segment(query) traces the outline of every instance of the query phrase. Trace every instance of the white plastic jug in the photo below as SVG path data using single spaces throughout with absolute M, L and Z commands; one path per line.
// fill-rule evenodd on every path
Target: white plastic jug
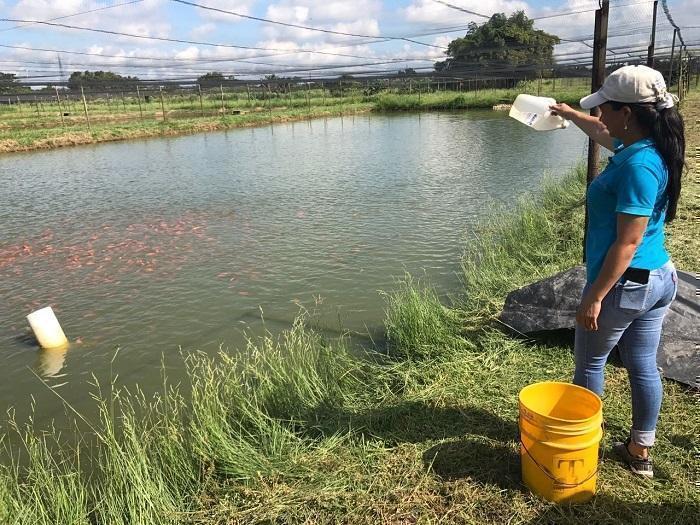
M 67 339 L 51 307 L 46 307 L 35 311 L 26 316 L 29 323 L 41 347 L 50 349 L 60 347 L 68 343 Z
M 569 121 L 557 115 L 552 115 L 549 107 L 557 102 L 555 99 L 547 97 L 541 97 L 525 94 L 520 94 L 516 98 L 509 112 L 509 116 L 538 131 L 544 131 L 558 129 L 562 129 L 568 127 Z

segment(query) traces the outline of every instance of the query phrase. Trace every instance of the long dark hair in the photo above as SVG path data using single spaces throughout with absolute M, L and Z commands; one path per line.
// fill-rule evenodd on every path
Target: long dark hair
M 668 173 L 668 183 L 667 187 L 668 205 L 664 222 L 669 223 L 675 219 L 678 201 L 680 196 L 682 172 L 685 165 L 685 145 L 684 122 L 682 117 L 675 106 L 674 107 L 657 110 L 654 103 L 631 103 L 611 102 L 613 109 L 618 111 L 625 105 L 630 108 L 638 123 L 644 131 L 648 132 L 665 163 Z

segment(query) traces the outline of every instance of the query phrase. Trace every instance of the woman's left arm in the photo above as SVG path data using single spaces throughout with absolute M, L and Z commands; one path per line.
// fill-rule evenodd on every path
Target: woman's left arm
M 599 274 L 580 303 L 576 317 L 577 322 L 588 330 L 598 330 L 597 321 L 603 299 L 629 266 L 637 248 L 641 243 L 650 217 L 621 213 L 617 213 L 617 238 L 608 250 Z

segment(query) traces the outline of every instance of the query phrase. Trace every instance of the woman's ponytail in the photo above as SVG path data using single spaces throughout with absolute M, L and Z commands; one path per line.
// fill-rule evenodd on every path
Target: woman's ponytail
M 685 142 L 684 123 L 682 117 L 675 106 L 658 110 L 654 104 L 630 104 L 614 103 L 621 105 L 628 105 L 631 109 L 641 127 L 648 131 L 665 163 L 668 174 L 667 194 L 668 198 L 668 206 L 666 212 L 665 222 L 670 223 L 675 219 L 681 188 L 681 181 L 685 160 Z
M 685 145 L 684 122 L 676 107 L 670 107 L 659 111 L 652 130 L 652 137 L 658 150 L 665 162 L 668 173 L 668 182 L 667 191 L 669 199 L 665 222 L 669 223 L 674 220 L 681 189 L 681 181 L 683 169 L 685 165 Z

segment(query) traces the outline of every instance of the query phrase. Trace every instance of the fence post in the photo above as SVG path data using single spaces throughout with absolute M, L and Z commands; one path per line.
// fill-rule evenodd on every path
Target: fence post
M 268 108 L 271 124 L 272 122 L 272 116 L 271 101 L 272 95 L 271 90 L 269 82 L 267 85 L 268 97 Z
M 652 24 L 651 39 L 650 44 L 648 47 L 647 66 L 653 68 L 654 66 L 655 41 L 657 14 L 658 0 L 655 0 L 653 6 L 653 17 Z
M 675 46 L 677 31 L 678 30 L 674 28 L 671 53 L 669 69 L 668 78 L 668 88 L 670 89 L 672 82 L 673 67 L 675 50 Z
M 39 102 L 38 104 L 37 98 L 38 97 L 34 96 L 35 105 L 36 105 L 37 116 L 39 119 L 41 115 L 40 113 Z
M 247 96 L 249 104 L 251 101 L 250 87 L 249 84 L 246 84 Z
M 197 86 L 198 88 L 198 93 L 200 105 L 200 113 L 203 118 L 204 116 L 203 103 L 201 86 L 198 82 Z
M 91 126 L 88 113 L 88 109 L 85 96 L 84 93 L 83 87 L 81 84 L 81 93 L 83 104 L 85 117 L 89 131 L 91 131 Z
M 609 0 L 603 0 L 600 8 L 595 13 L 594 46 L 593 65 L 591 81 L 591 92 L 597 91 L 603 84 L 605 73 L 607 41 L 609 4 Z M 589 138 L 588 143 L 587 176 L 587 189 L 597 174 L 600 151 L 598 143 Z M 586 261 L 586 231 L 588 223 L 588 214 L 586 205 L 585 216 L 585 220 L 583 252 L 583 262 Z M 601 114 L 598 108 L 591 109 L 591 115 L 597 117 Z
M 16 97 L 17 101 L 18 109 L 21 114 L 22 112 L 22 108 L 20 99 L 18 95 Z
M 122 102 L 122 106 L 125 113 L 126 111 L 126 107 L 125 102 L 124 95 L 123 91 L 120 91 L 120 97 Z
M 137 99 L 139 107 L 140 117 L 141 120 L 143 120 L 142 104 L 141 105 L 140 90 L 138 84 L 136 85 L 137 95 Z
M 164 87 L 160 86 L 159 87 L 160 100 L 161 104 L 163 121 L 165 122 L 167 119 L 164 106 L 163 92 L 163 88 Z
M 224 96 L 223 87 L 221 83 L 220 85 L 221 103 L 221 107 L 222 115 L 224 115 L 226 114 L 226 110 L 224 100 Z
M 343 112 L 343 93 L 342 80 L 340 80 L 339 83 L 340 90 L 340 94 L 341 102 L 340 100 L 341 112 L 341 116 Z
M 325 86 L 324 82 L 321 82 L 321 86 L 323 101 L 323 106 L 327 105 L 326 104 L 326 101 Z
M 61 120 L 62 126 L 65 127 L 65 124 L 63 115 L 63 111 L 61 107 L 60 99 L 57 86 L 54 86 L 56 95 L 57 103 Z
M 310 82 L 307 82 L 307 89 L 306 94 L 307 102 L 308 112 L 311 113 L 310 96 Z

